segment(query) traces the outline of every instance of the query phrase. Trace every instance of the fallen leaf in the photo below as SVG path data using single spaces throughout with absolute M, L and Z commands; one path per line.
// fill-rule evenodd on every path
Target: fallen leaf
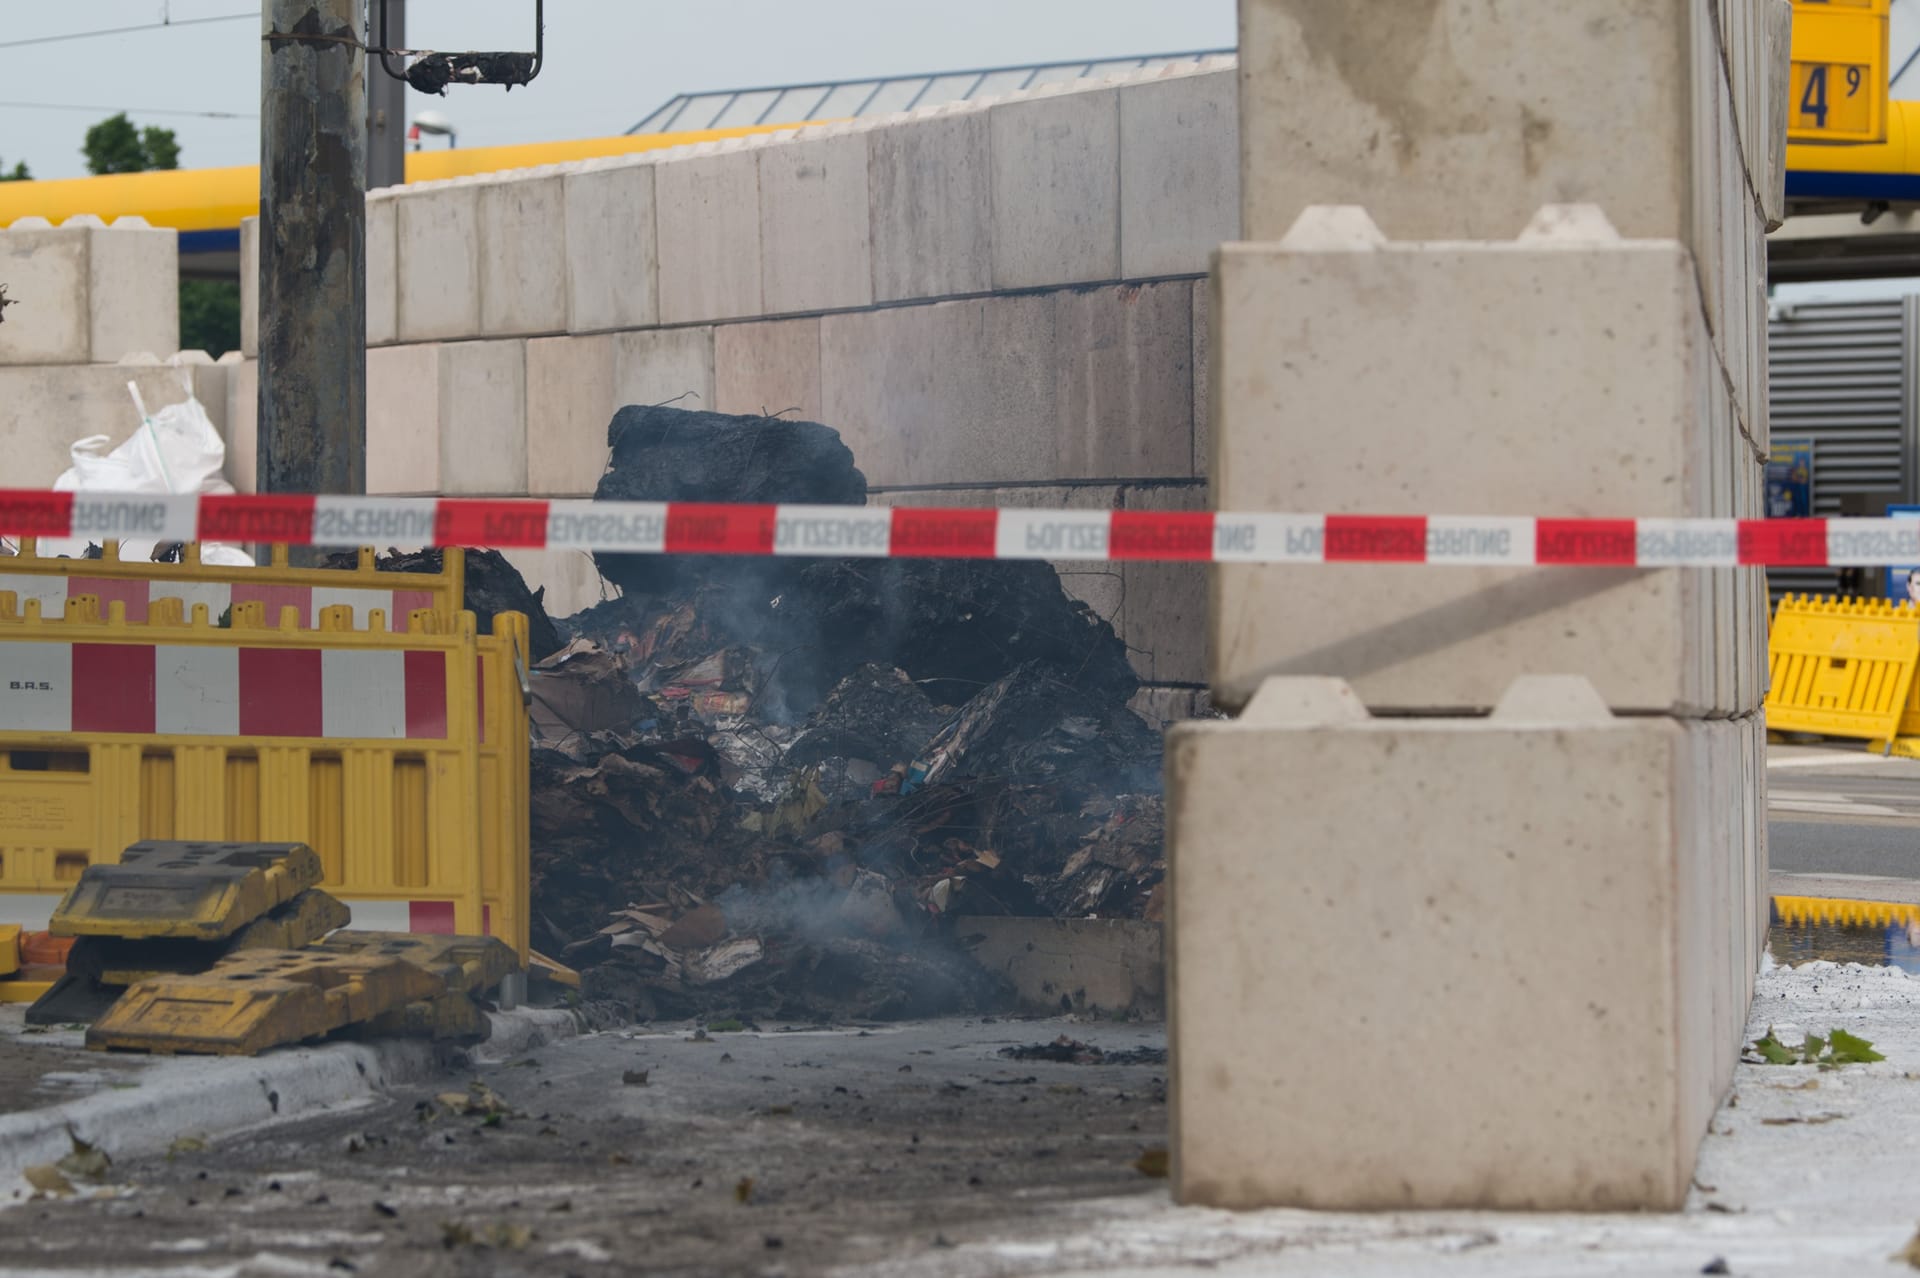
M 66 1196 L 75 1193 L 74 1187 L 55 1165 L 36 1165 L 24 1168 L 23 1176 L 38 1193 Z
M 1153 1178 L 1166 1178 L 1169 1173 L 1169 1153 L 1165 1147 L 1154 1147 L 1143 1152 L 1131 1165 L 1143 1175 Z
M 1888 1259 L 1898 1261 L 1905 1261 L 1911 1268 L 1920 1269 L 1920 1232 L 1916 1232 L 1914 1236 L 1901 1251 L 1894 1254 Z
M 205 1152 L 208 1148 L 207 1141 L 201 1136 L 184 1135 L 176 1138 L 170 1145 L 167 1152 L 167 1157 L 170 1161 L 178 1155 Z M 350 1147 L 349 1152 L 358 1152 Z
M 745 1205 L 751 1201 L 755 1186 L 755 1179 L 750 1176 L 739 1179 L 734 1188 L 734 1194 L 737 1203 Z

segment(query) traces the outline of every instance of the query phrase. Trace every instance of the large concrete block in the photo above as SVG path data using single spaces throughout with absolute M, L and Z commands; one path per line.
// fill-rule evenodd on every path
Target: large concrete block
M 873 298 L 880 302 L 944 297 L 985 292 L 992 287 L 992 203 L 989 111 L 974 109 L 916 118 L 869 131 Z
M 1240 6 L 1241 139 L 1245 238 L 1277 240 L 1309 205 L 1364 204 L 1388 235 L 1403 240 L 1500 239 L 1514 235 L 1543 203 L 1599 203 L 1625 236 L 1682 238 L 1689 204 L 1689 61 L 1695 0 L 1429 0 L 1399 15 L 1386 39 L 1376 10 L 1341 0 L 1243 0 Z
M 658 320 L 654 164 L 630 162 L 568 174 L 565 179 L 565 203 L 569 330 L 577 333 L 655 325 Z
M 614 408 L 630 405 L 669 405 L 702 410 L 715 403 L 715 329 L 708 327 L 631 331 L 612 335 Z
M 985 298 L 824 316 L 821 323 L 822 418 L 842 434 L 872 484 L 886 485 L 1024 482 L 1056 476 L 1059 373 L 1055 361 L 1055 299 L 1047 295 Z
M 820 319 L 809 319 L 722 325 L 714 328 L 715 409 L 723 413 L 786 415 L 809 421 L 822 420 L 821 392 Z
M 1388 245 L 1362 214 L 1318 210 L 1282 245 L 1229 245 L 1216 262 L 1213 493 L 1221 511 L 1633 518 L 1732 515 L 1730 500 L 1714 481 L 1716 444 L 1732 438 L 1703 408 L 1722 394 L 1687 252 L 1672 241 L 1622 241 L 1561 209 L 1561 230 L 1502 244 Z M 1217 700 L 1237 706 L 1270 674 L 1332 674 L 1349 679 L 1376 709 L 1487 709 L 1517 673 L 1585 673 L 1615 709 L 1669 713 L 1743 713 L 1716 686 L 1715 596 L 1708 575 L 1694 570 L 1224 564 L 1215 575 L 1211 671 Z M 1392 352 L 1391 375 L 1382 375 L 1381 352 Z
M 225 475 L 237 492 L 250 494 L 257 490 L 258 374 L 257 360 L 243 358 L 230 363 L 227 387 L 226 427 L 223 438 L 226 449 Z M 372 429 L 370 421 L 369 444 L 370 453 Z
M 1209 566 L 1201 563 L 1132 561 L 1103 566 L 1119 576 L 1122 600 L 1115 626 L 1127 644 L 1134 670 L 1144 682 L 1200 684 L 1206 680 Z M 1157 487 L 1124 489 L 1116 507 L 1144 511 L 1196 511 L 1208 509 L 1207 491 L 1200 487 Z
M 1211 280 L 1196 283 L 1193 290 L 1191 378 L 1193 385 L 1193 475 L 1204 478 L 1212 474 L 1212 390 L 1214 367 L 1211 357 L 1211 314 L 1210 305 L 1213 289 Z
M 82 365 L 90 360 L 90 334 L 88 228 L 22 224 L 42 220 L 25 219 L 0 234 L 0 282 L 5 284 L 10 303 L 0 327 L 0 365 Z
M 241 349 L 244 356 L 250 360 L 258 357 L 259 220 L 258 215 L 242 219 L 240 230 L 239 264 L 241 303 Z
M 554 174 L 540 177 L 509 177 L 482 184 L 479 189 L 481 262 L 480 287 L 483 332 L 493 337 L 564 332 L 568 327 L 568 253 L 566 248 L 563 177 Z
M 758 147 L 760 228 L 764 312 L 770 314 L 798 313 L 868 306 L 873 301 L 867 132 L 846 130 Z
M 600 335 L 533 339 L 527 343 L 526 401 L 528 492 L 534 496 L 591 497 L 608 461 L 607 428 L 616 407 L 614 391 L 614 335 Z
M 390 344 L 398 340 L 398 290 L 397 199 L 392 193 L 369 196 L 366 207 L 367 315 L 367 342 L 370 346 Z
M 472 183 L 459 182 L 407 191 L 397 196 L 398 306 L 399 339 L 404 342 L 465 339 L 479 335 L 481 331 L 481 254 L 479 188 Z
M 1011 289 L 1120 278 L 1120 114 L 1116 89 L 1047 94 L 998 104 L 990 108 L 993 288 Z
M 1205 273 L 1213 251 L 1222 243 L 1240 239 L 1240 162 L 1238 136 L 1238 75 L 1232 70 L 1219 70 L 1124 86 L 1119 90 L 1121 191 L 1121 274 L 1130 279 Z
M 654 167 L 658 240 L 659 311 L 662 322 L 673 324 L 756 316 L 763 313 L 758 164 L 755 150 L 738 147 L 712 154 L 661 161 Z
M 1193 473 L 1192 284 L 1179 281 L 1054 293 L 1059 456 L 1053 475 L 1065 477 L 1184 477 Z
M 180 349 L 178 232 L 171 228 L 153 228 L 141 217 L 121 217 L 110 226 L 90 228 L 87 299 L 90 313 L 90 358 L 95 362 L 110 363 L 140 351 L 169 356 Z
M 525 495 L 528 475 L 525 342 L 516 340 L 448 344 L 442 348 L 440 451 L 441 491 L 450 494 Z
M 109 449 L 123 443 L 141 424 L 126 386 L 132 381 L 151 412 L 187 400 L 194 377 L 175 366 L 143 361 L 139 363 L 0 366 L 0 456 L 7 487 L 47 488 L 71 465 L 71 447 L 76 441 L 95 434 L 107 437 Z M 224 403 L 210 403 L 207 409 L 217 428 L 225 415 Z M 211 378 L 202 384 L 208 395 L 216 395 Z
M 1676 1210 L 1686 1198 L 1699 1142 L 1732 1069 L 1744 1008 L 1735 966 L 1712 957 L 1753 888 L 1738 828 L 1740 773 L 1710 766 L 1752 738 L 1749 722 L 1612 716 L 1582 679 L 1519 680 L 1490 719 L 1372 718 L 1339 679 L 1273 679 L 1236 721 L 1175 724 L 1168 737 L 1172 1172 L 1178 1201 L 1231 1208 Z M 1339 1050 L 1301 1053 L 1289 1047 L 1315 1027 L 1339 1025 Z M 1459 1044 L 1496 1045 L 1494 1063 Z
M 1026 1009 L 1051 1014 L 1066 1012 L 1124 1017 L 1159 1018 L 1165 1013 L 1165 980 L 1162 926 L 1157 922 L 1128 919 L 1066 919 L 965 915 L 955 920 L 956 933 L 967 938 L 968 952 L 977 963 L 1005 979 Z
M 367 360 L 367 490 L 369 494 L 438 494 L 441 490 L 442 420 L 447 378 L 443 346 L 435 342 L 369 349 Z

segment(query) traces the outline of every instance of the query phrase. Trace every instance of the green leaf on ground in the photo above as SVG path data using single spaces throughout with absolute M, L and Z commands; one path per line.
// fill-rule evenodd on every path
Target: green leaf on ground
M 1832 1060 L 1835 1064 L 1866 1063 L 1886 1060 L 1885 1056 L 1874 1050 L 1871 1042 L 1835 1028 L 1830 1034 Z

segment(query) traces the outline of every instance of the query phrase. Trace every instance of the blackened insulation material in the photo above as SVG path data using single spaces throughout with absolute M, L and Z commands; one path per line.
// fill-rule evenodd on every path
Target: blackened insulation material
M 497 550 L 468 548 L 465 552 L 465 609 L 476 614 L 480 633 L 491 634 L 493 615 L 502 612 L 521 612 L 529 620 L 530 665 L 559 650 L 564 645 L 544 607 L 544 589 L 531 591 L 519 571 Z M 438 573 L 442 567 L 442 555 L 438 548 L 413 552 L 390 551 L 376 559 L 377 570 L 406 573 Z M 350 552 L 328 556 L 322 566 L 332 568 L 353 568 L 358 556 Z
M 867 482 L 837 432 L 818 423 L 658 407 L 629 406 L 619 410 L 608 426 L 611 465 L 596 489 L 600 500 L 713 503 L 865 505 Z M 630 595 L 649 596 L 686 593 L 715 579 L 738 584 L 743 590 L 776 594 L 805 561 L 793 559 L 601 554 L 594 556 L 603 576 Z
M 805 766 L 836 757 L 867 760 L 883 771 L 895 765 L 910 763 L 947 718 L 905 673 L 891 666 L 865 665 L 843 679 L 807 720 L 806 727 L 787 750 L 784 761 L 793 766 Z

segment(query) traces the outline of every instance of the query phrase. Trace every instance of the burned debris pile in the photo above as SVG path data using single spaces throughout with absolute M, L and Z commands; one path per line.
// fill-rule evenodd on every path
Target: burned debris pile
M 558 624 L 560 645 L 534 668 L 532 834 L 534 947 L 587 971 L 588 991 L 660 1016 L 703 1014 L 791 1020 L 919 1015 L 993 1005 L 1001 991 L 966 955 L 951 921 L 962 915 L 1157 917 L 1163 868 L 1159 736 L 1127 707 L 1139 683 L 1111 626 L 1064 592 L 1051 566 L 1023 561 L 601 555 L 598 569 L 622 594 Z M 626 408 L 610 424 L 611 463 L 597 494 L 607 500 L 865 504 L 867 483 L 835 431 L 817 424 L 656 408 Z

